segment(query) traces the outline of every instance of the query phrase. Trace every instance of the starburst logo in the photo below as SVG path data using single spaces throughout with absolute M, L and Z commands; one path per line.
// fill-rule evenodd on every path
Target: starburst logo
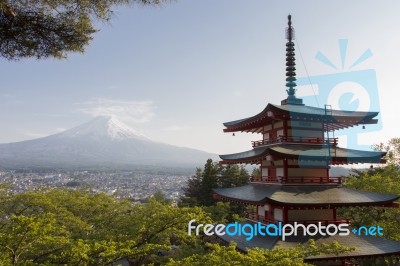
M 340 53 L 341 61 L 341 69 L 344 70 L 345 68 L 346 58 L 347 54 L 348 40 L 346 39 L 340 39 L 338 40 Z M 334 64 L 332 62 L 329 58 L 322 53 L 322 52 L 318 51 L 315 57 L 317 60 L 331 67 L 336 70 L 340 69 Z M 351 69 L 360 64 L 369 58 L 372 57 L 372 51 L 368 48 L 362 55 L 358 57 L 358 59 L 348 68 Z
M 305 104 L 324 108 L 327 104 L 330 108 L 338 110 L 379 112 L 380 110 L 376 73 L 374 69 L 356 70 L 352 69 L 359 66 L 373 55 L 370 49 L 361 50 L 360 54 L 354 62 L 347 63 L 347 52 L 349 44 L 347 38 L 338 40 L 340 59 L 340 64 L 336 63 L 326 55 L 326 52 L 317 51 L 315 59 L 332 69 L 333 73 L 308 77 L 301 77 L 297 78 L 298 92 L 300 97 L 302 97 Z M 344 132 L 339 131 L 334 133 L 338 136 L 347 136 L 347 147 L 355 149 L 370 149 L 370 145 L 361 145 L 358 141 L 358 134 L 381 130 L 382 126 L 380 116 L 378 115 L 378 124 L 361 127 L 355 127 Z M 304 91 L 312 91 L 316 93 L 306 94 L 304 94 Z M 313 90 L 309 90 L 310 86 Z

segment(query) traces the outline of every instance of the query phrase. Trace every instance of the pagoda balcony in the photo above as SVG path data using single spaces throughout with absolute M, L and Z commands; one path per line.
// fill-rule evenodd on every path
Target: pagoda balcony
M 320 221 L 322 225 L 337 224 L 345 223 L 350 224 L 350 220 L 345 218 L 339 217 L 338 216 L 336 220 L 308 220 L 288 221 L 284 223 L 287 224 L 294 224 L 296 221 L 298 225 L 299 224 L 307 225 L 312 224 L 318 224 Z M 251 212 L 253 213 L 246 213 L 245 216 L 246 219 L 253 222 L 260 222 L 263 224 L 276 224 L 280 221 L 256 214 L 258 213 Z
M 254 213 L 250 212 L 252 213 L 246 213 L 245 216 L 246 219 L 253 222 L 261 222 L 263 224 L 267 224 L 278 223 L 279 221 L 272 219 L 270 219 L 267 217 L 256 214 L 258 213 Z
M 350 224 L 350 220 L 348 219 L 343 218 L 339 218 L 335 220 L 306 220 L 300 221 L 302 220 L 297 221 L 289 221 L 286 223 L 291 224 L 295 224 L 293 223 L 297 222 L 297 224 L 309 225 L 310 224 L 318 224 L 320 221 L 322 226 L 323 225 L 325 226 L 331 224 L 336 224 L 336 225 L 344 223 Z
M 280 176 L 274 177 L 270 176 L 256 177 L 252 176 L 250 180 L 250 182 L 255 183 L 268 183 L 289 184 L 313 184 L 317 185 L 322 184 L 331 184 L 335 185 L 342 184 L 344 177 L 341 176 L 337 177 L 286 177 Z
M 279 136 L 278 138 L 272 139 L 267 139 L 256 141 L 252 141 L 252 147 L 256 147 L 274 144 L 286 143 L 301 144 L 328 144 L 333 146 L 337 146 L 338 142 L 338 138 L 331 138 L 327 139 L 319 138 L 308 137 L 296 136 Z

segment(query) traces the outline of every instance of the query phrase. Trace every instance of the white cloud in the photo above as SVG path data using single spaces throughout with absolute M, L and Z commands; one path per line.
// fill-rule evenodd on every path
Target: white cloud
M 169 126 L 165 128 L 163 128 L 163 130 L 168 131 L 184 131 L 189 129 L 189 127 L 187 126 L 180 126 L 176 125 L 173 125 Z
M 77 103 L 78 107 L 77 111 L 85 113 L 94 116 L 113 116 L 128 122 L 139 123 L 147 122 L 151 120 L 154 115 L 154 110 L 156 107 L 152 101 L 133 101 L 119 100 L 100 98 L 93 98 L 85 102 Z

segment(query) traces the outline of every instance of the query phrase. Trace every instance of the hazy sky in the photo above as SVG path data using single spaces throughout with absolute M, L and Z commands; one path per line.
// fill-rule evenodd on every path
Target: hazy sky
M 380 109 L 382 117 L 381 130 L 358 135 L 360 143 L 370 145 L 399 135 L 398 108 L 400 101 L 400 66 L 400 1 L 311 1 L 177 0 L 158 8 L 126 7 L 118 8 L 110 24 L 98 24 L 99 31 L 84 54 L 70 54 L 68 60 L 21 60 L 16 62 L 0 61 L 1 76 L 0 95 L 0 142 L 4 143 L 36 138 L 62 131 L 85 122 L 98 115 L 111 114 L 154 140 L 222 154 L 250 149 L 250 140 L 258 140 L 260 136 L 248 133 L 240 133 L 235 136 L 222 132 L 224 122 L 251 116 L 261 111 L 268 102 L 278 104 L 285 96 L 285 30 L 287 23 L 287 15 L 291 13 L 296 36 L 297 77 L 335 74 L 345 72 L 372 69 L 376 75 L 376 85 L 379 102 L 376 96 L 371 97 Z M 342 65 L 338 39 L 347 39 L 347 55 Z M 326 56 L 338 69 L 331 67 L 315 59 L 318 52 Z M 353 68 L 349 68 L 366 50 L 370 57 Z M 304 64 L 300 56 L 300 48 Z

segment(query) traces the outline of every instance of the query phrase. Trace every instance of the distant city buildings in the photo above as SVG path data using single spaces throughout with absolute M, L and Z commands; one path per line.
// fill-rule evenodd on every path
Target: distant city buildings
M 171 200 L 176 201 L 183 194 L 182 187 L 186 186 L 189 176 L 146 174 L 131 172 L 106 172 L 84 171 L 47 172 L 46 173 L 30 172 L 5 171 L 0 171 L 0 183 L 9 186 L 9 190 L 13 193 L 20 193 L 32 189 L 38 189 L 46 187 L 55 188 L 60 188 L 65 187 L 73 189 L 87 189 L 95 193 L 105 193 L 110 195 L 114 195 L 118 198 L 129 198 L 135 201 L 141 201 L 151 196 L 157 191 L 162 191 L 165 196 Z

